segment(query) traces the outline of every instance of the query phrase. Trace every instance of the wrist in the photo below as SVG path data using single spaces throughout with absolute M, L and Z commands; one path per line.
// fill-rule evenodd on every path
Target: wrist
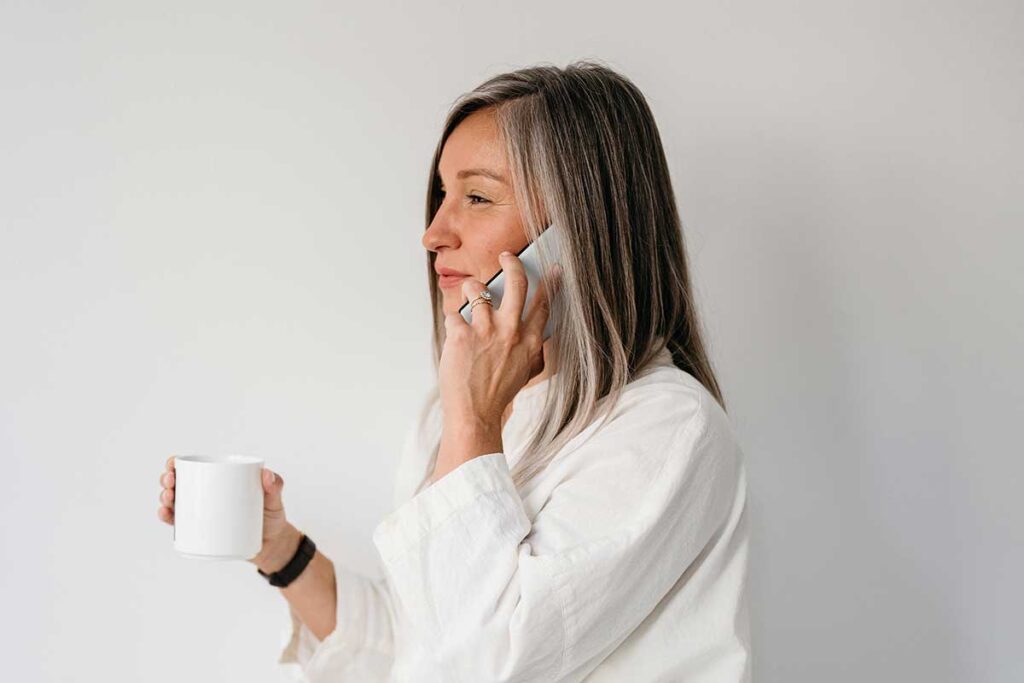
M 260 571 L 269 574 L 279 571 L 287 565 L 297 551 L 302 540 L 303 534 L 300 530 L 289 523 L 283 532 L 273 541 L 267 544 L 261 553 L 255 558 L 254 563 Z
M 496 426 L 485 421 L 477 420 L 463 420 L 446 424 L 443 429 L 435 468 L 431 478 L 431 483 L 436 481 L 465 462 L 482 455 L 504 451 L 500 425 Z
M 488 417 L 468 411 L 460 411 L 445 415 L 442 426 L 442 435 L 450 440 L 467 441 L 493 441 L 496 437 L 500 438 L 502 431 L 502 421 L 500 416 L 493 418 Z

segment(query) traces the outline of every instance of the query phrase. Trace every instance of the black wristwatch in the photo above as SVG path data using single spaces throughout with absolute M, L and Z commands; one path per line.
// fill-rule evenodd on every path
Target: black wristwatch
M 281 587 L 286 587 L 300 575 L 314 555 L 316 548 L 315 543 L 304 534 L 294 557 L 281 569 L 269 574 L 264 572 L 257 567 L 258 573 L 267 579 L 272 586 Z

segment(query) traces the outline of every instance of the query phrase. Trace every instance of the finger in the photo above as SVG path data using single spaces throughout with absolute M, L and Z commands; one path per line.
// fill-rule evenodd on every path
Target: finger
M 163 487 L 168 488 L 173 488 L 175 481 L 175 473 L 172 469 L 172 471 L 167 471 L 161 474 L 160 478 L 160 482 Z
M 174 518 L 173 510 L 164 506 L 158 507 L 158 518 L 165 522 L 169 524 L 173 524 Z
M 481 302 L 471 308 L 471 326 L 482 332 L 486 332 L 490 331 L 493 325 L 492 314 L 492 306 L 485 302 Z M 462 291 L 467 300 L 470 304 L 481 295 L 479 293 L 487 288 L 481 281 L 467 277 L 462 284 Z
M 527 311 L 525 326 L 529 331 L 536 334 L 538 338 L 542 338 L 544 329 L 550 315 L 552 297 L 557 293 L 560 283 L 560 267 L 555 263 L 549 270 L 549 278 L 542 278 L 535 293 L 531 299 L 529 311 Z
M 173 505 L 175 493 L 173 489 L 162 489 L 160 496 L 160 502 L 165 505 L 169 506 L 169 507 Z
M 175 466 L 174 461 L 175 456 L 171 455 L 167 460 L 165 466 L 167 470 L 172 471 L 173 471 Z
M 529 285 L 525 268 L 518 256 L 509 252 L 504 252 L 498 257 L 505 273 L 504 288 L 498 314 L 503 319 L 509 323 L 518 326 L 523 316 L 523 310 L 526 296 Z
M 444 321 L 446 335 L 450 336 L 457 327 L 469 327 L 469 325 L 459 312 L 455 311 L 450 313 L 445 314 Z

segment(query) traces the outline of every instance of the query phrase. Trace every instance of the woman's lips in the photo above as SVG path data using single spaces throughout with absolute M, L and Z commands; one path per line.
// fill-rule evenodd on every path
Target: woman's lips
M 443 288 L 448 288 L 459 285 L 463 279 L 469 276 L 467 275 L 439 275 L 438 280 L 439 286 Z

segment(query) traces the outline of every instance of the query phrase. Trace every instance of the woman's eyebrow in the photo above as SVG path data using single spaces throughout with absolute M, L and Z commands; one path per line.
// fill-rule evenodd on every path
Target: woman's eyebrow
M 477 167 L 479 168 L 475 168 L 465 169 L 458 172 L 456 176 L 460 180 L 471 176 L 478 175 L 490 178 L 504 184 L 508 184 L 505 176 L 498 172 L 491 169 Z M 438 172 L 437 176 L 438 182 L 443 182 Z

